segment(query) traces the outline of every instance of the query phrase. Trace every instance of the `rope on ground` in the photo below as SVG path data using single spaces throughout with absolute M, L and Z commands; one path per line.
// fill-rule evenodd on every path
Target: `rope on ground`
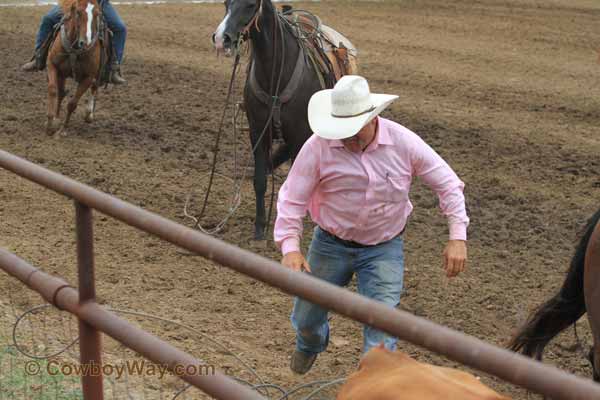
M 317 395 L 322 395 L 324 390 L 333 386 L 344 382 L 347 378 L 322 379 L 304 383 L 290 389 L 286 389 L 279 385 L 265 381 L 254 368 L 232 351 L 225 345 L 209 335 L 182 323 L 170 319 L 164 318 L 141 312 L 111 308 L 106 309 L 119 314 L 129 315 L 162 322 L 176 326 L 193 333 L 211 343 L 224 354 L 233 357 L 243 369 L 250 373 L 258 383 L 254 383 L 232 374 L 227 375 L 233 379 L 248 386 L 270 400 L 291 400 L 293 395 L 298 395 L 303 389 L 316 388 L 304 397 L 295 397 L 301 400 L 317 400 Z M 51 348 L 49 342 L 52 337 L 48 332 L 54 330 L 47 326 L 47 318 L 43 312 L 45 309 L 56 310 L 49 303 L 33 307 L 19 315 L 15 312 L 16 321 L 13 326 L 12 333 L 12 343 L 10 347 L 28 358 L 36 360 L 48 360 L 53 359 L 66 352 L 74 349 L 73 345 L 80 339 L 71 335 L 66 335 L 68 343 L 59 349 L 48 354 L 38 354 L 37 350 L 47 350 Z M 143 375 L 142 378 L 143 383 L 140 394 L 138 389 L 137 394 L 129 381 L 129 373 L 125 373 L 123 377 L 127 398 L 149 398 L 147 392 L 148 387 L 156 392 L 156 385 L 148 383 Z M 25 321 L 29 322 L 30 343 L 31 352 L 19 340 L 18 330 L 28 330 L 24 325 Z M 182 388 L 177 390 L 171 399 L 173 400 L 186 397 L 186 393 L 193 386 L 186 384 Z M 42 313 L 42 326 L 35 328 L 27 318 Z M 105 376 L 109 383 L 115 399 L 117 391 L 117 383 L 111 376 Z M 128 357 L 124 352 L 129 350 L 121 345 L 123 352 L 120 359 L 124 361 Z M 42 339 L 44 345 L 39 344 L 34 340 L 37 333 Z M 63 312 L 57 311 L 61 317 L 60 325 L 64 328 Z M 161 400 L 163 397 L 163 389 L 161 383 L 158 388 Z M 77 361 L 77 355 L 73 353 L 72 358 Z M 45 385 L 41 377 L 39 386 Z M 56 393 L 63 389 L 55 388 Z M 0 371 L 0 388 L 2 375 Z M 15 368 L 11 363 L 11 370 Z M 70 334 L 74 332 L 69 328 Z M 57 382 L 53 381 L 56 387 Z

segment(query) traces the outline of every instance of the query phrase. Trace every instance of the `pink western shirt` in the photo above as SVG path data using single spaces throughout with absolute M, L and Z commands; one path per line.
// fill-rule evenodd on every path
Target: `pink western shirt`
M 419 176 L 438 196 L 441 210 L 448 219 L 450 240 L 465 240 L 469 219 L 466 213 L 463 191 L 464 184 L 444 160 L 416 134 L 401 125 L 378 116 L 378 130 L 372 143 L 361 153 L 354 153 L 347 150 L 340 140 L 327 140 L 313 134 L 306 142 L 299 153 L 279 193 L 277 205 L 278 213 L 274 229 L 274 239 L 284 255 L 292 251 L 299 251 L 304 217 L 308 210 L 314 222 L 323 229 L 342 239 L 370 245 L 390 240 L 402 231 L 413 208 L 409 198 L 409 190 L 413 176 Z

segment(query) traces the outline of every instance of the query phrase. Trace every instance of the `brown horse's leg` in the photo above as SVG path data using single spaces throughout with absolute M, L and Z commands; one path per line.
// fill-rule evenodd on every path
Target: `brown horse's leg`
M 90 97 L 86 111 L 85 121 L 89 123 L 93 122 L 96 102 L 96 97 L 98 86 L 94 83 L 91 87 L 91 97 Z
M 66 84 L 66 78 L 60 74 L 57 74 L 57 88 L 58 92 L 57 94 L 58 98 L 56 110 L 56 117 L 58 118 L 60 115 L 61 105 L 66 95 L 65 82 Z
M 596 226 L 589 240 L 585 256 L 584 285 L 584 290 L 587 312 L 594 339 L 593 357 L 590 357 L 594 368 L 594 380 L 600 381 L 600 286 L 600 221 Z
M 88 89 L 95 78 L 87 77 L 79 83 L 75 94 L 70 100 L 67 105 L 67 114 L 64 121 L 63 125 L 57 133 L 63 136 L 67 136 L 67 132 L 66 130 L 72 113 L 76 110 L 78 102 L 83 95 Z
M 48 102 L 47 115 L 46 132 L 48 135 L 52 135 L 55 129 L 54 126 L 54 121 L 57 116 L 58 108 L 58 72 L 56 68 L 52 63 L 48 63 L 47 70 L 48 68 Z

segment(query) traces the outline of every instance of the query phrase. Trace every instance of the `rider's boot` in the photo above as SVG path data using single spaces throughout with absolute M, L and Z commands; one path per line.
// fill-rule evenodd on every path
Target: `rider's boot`
M 38 68 L 36 60 L 34 59 L 22 65 L 21 68 L 22 71 L 31 72 L 38 71 Z
M 120 69 L 120 65 L 117 63 L 113 63 L 111 66 L 110 83 L 117 85 L 125 84 L 127 81 L 121 76 Z

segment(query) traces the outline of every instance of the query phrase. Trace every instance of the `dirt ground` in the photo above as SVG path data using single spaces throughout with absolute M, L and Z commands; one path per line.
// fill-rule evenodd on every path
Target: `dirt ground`
M 406 259 L 405 288 L 401 305 L 407 311 L 501 346 L 531 309 L 556 290 L 563 281 L 580 229 L 600 204 L 600 68 L 597 51 L 600 46 L 600 4 L 591 0 L 486 0 L 472 1 L 410 0 L 393 2 L 326 1 L 319 3 L 294 3 L 295 7 L 309 10 L 350 38 L 358 48 L 361 73 L 370 80 L 372 92 L 398 93 L 401 97 L 383 115 L 411 128 L 440 153 L 464 181 L 470 217 L 468 272 L 448 282 L 441 271 L 441 253 L 447 237 L 447 227 L 432 191 L 417 182 L 410 197 L 416 207 L 405 235 Z M 45 135 L 46 83 L 45 73 L 25 74 L 17 68 L 31 56 L 35 30 L 46 7 L 0 8 L 0 148 L 183 224 L 192 224 L 182 213 L 189 192 L 202 193 L 210 163 L 233 60 L 217 58 L 209 39 L 224 14 L 222 4 L 169 5 L 121 5 L 117 8 L 129 27 L 124 70 L 129 86 L 101 90 L 96 121 L 87 125 L 83 120 L 83 102 L 73 119 L 69 138 L 54 139 Z M 336 315 L 332 320 L 331 346 L 307 376 L 294 376 L 288 367 L 294 340 L 289 320 L 292 299 L 287 295 L 137 231 L 103 215 L 95 215 L 97 290 L 102 302 L 115 308 L 134 310 L 179 321 L 213 337 L 247 360 L 267 381 L 288 387 L 313 380 L 347 375 L 356 368 L 362 342 L 361 325 Z M 75 283 L 74 209 L 71 201 L 4 171 L 0 175 L 0 244 L 33 264 Z M 281 257 L 273 244 L 252 241 L 254 206 L 251 179 L 245 180 L 241 205 L 218 238 L 277 260 Z M 571 329 L 548 347 L 545 361 L 577 375 L 591 377 L 591 369 L 575 346 Z M 221 360 L 210 344 L 190 342 L 162 323 L 145 323 L 157 334 L 202 358 Z M 230 182 L 219 177 L 209 211 L 212 223 L 221 219 L 232 189 Z M 219 173 L 232 176 L 235 144 L 229 123 L 219 156 Z M 459 365 L 402 341 L 400 347 L 419 359 L 443 365 Z M 484 375 L 483 381 L 516 399 L 526 399 L 526 391 Z M 23 308 L 40 302 L 4 276 L 0 281 L 4 292 L 12 286 Z M 238 139 L 237 161 L 244 165 L 249 159 L 247 138 Z M 583 318 L 578 332 L 586 347 L 592 343 L 587 323 Z M 307 232 L 302 243 L 305 249 L 311 237 Z

